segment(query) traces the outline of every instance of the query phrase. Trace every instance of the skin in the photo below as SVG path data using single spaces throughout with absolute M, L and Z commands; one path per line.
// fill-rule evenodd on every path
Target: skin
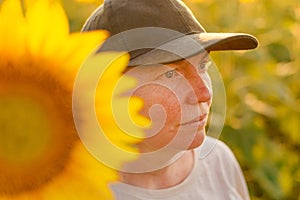
M 174 162 L 167 166 L 151 172 L 141 173 L 132 173 L 120 172 L 122 182 L 141 187 L 152 189 L 157 189 L 166 188 L 180 183 L 186 178 L 192 169 L 194 161 L 193 149 L 200 146 L 203 142 L 205 137 L 205 127 L 207 120 L 212 99 L 211 81 L 207 71 L 207 65 L 209 58 L 208 53 L 205 52 L 187 59 L 162 65 L 144 66 L 140 66 L 129 69 L 126 73 L 138 79 L 140 85 L 134 90 L 133 95 L 144 99 L 144 107 L 140 113 L 150 118 L 152 122 L 151 126 L 147 130 L 147 136 L 142 143 L 138 144 L 141 153 L 157 151 L 164 148 L 176 149 L 183 152 L 182 156 Z

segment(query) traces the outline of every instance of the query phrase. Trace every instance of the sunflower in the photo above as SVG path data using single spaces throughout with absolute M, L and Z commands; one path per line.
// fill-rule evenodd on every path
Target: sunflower
M 0 200 L 15 199 L 51 199 L 109 199 L 113 197 L 107 185 L 111 181 L 118 180 L 117 172 L 103 164 L 93 157 L 83 145 L 80 139 L 73 119 L 72 102 L 73 87 L 77 73 L 81 64 L 93 49 L 106 39 L 108 34 L 103 31 L 98 31 L 86 33 L 69 33 L 69 25 L 63 9 L 57 2 L 44 0 L 27 1 L 23 4 L 18 0 L 6 0 L 1 4 L 0 19 Z M 120 129 L 115 128 L 116 124 L 109 122 L 114 119 L 112 109 L 108 108 L 102 113 L 100 107 L 106 107 L 105 103 L 109 103 L 113 95 L 109 91 L 98 87 L 97 103 L 95 103 L 100 124 L 105 122 L 103 131 L 114 131 L 117 135 L 108 137 L 118 146 L 126 151 L 137 152 L 133 145 L 140 140 L 133 137 L 125 136 Z M 110 63 L 108 73 L 115 81 L 105 78 L 101 79 L 100 83 L 112 89 L 119 79 L 128 59 L 127 54 L 113 53 L 107 53 L 103 55 L 99 55 L 92 61 L 100 61 L 99 68 L 105 60 L 115 60 Z M 134 81 L 123 81 L 119 93 L 133 85 Z M 138 100 L 134 100 L 133 112 L 129 113 L 134 117 L 141 105 Z M 117 165 L 135 158 L 135 154 L 118 159 Z M 127 105 L 128 98 L 119 98 L 118 104 Z M 99 149 L 109 155 L 104 146 Z M 79 108 L 76 113 L 85 111 Z M 139 129 L 135 128 L 135 132 L 139 133 Z M 86 123 L 83 118 L 82 123 Z M 85 128 L 89 129 L 87 124 Z
M 103 3 L 105 1 L 103 0 L 76 0 L 77 2 L 84 3 L 95 4 L 99 5 Z

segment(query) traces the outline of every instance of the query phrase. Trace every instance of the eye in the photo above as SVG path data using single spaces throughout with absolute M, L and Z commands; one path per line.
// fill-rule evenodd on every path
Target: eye
M 203 62 L 198 65 L 198 69 L 200 72 L 203 71 L 207 70 L 208 68 L 212 63 L 211 61 L 206 61 L 208 62 Z
M 173 81 L 173 80 L 177 80 L 176 79 L 181 77 L 182 75 L 175 69 L 171 69 L 173 70 L 169 70 L 164 72 L 157 77 L 156 80 L 167 80 L 169 79 Z
M 174 71 L 176 70 L 172 70 L 165 72 L 165 77 L 168 78 L 172 78 L 176 72 Z

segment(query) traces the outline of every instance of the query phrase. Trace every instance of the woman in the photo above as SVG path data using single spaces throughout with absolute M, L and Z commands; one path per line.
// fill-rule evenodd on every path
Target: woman
M 98 29 L 105 29 L 109 31 L 111 36 L 101 47 L 98 51 L 128 51 L 131 57 L 129 65 L 125 73 L 136 78 L 139 83 L 132 93 L 132 95 L 141 97 L 144 101 L 143 114 L 151 119 L 151 126 L 146 132 L 147 137 L 138 146 L 141 153 L 140 159 L 133 163 L 128 163 L 120 172 L 120 183 L 112 184 L 111 187 L 117 199 L 176 199 L 249 199 L 247 187 L 239 165 L 230 149 L 223 143 L 206 135 L 206 125 L 212 100 L 212 83 L 207 71 L 210 63 L 209 56 L 209 51 L 220 50 L 239 50 L 252 49 L 257 46 L 257 41 L 252 35 L 237 33 L 207 33 L 199 23 L 184 3 L 178 0 L 106 0 L 90 17 L 83 27 L 83 31 Z M 209 152 L 205 157 L 201 156 L 201 152 Z M 209 148 L 214 145 L 213 151 Z

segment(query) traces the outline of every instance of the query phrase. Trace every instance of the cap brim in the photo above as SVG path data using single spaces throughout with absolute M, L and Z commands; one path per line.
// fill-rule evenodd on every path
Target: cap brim
M 248 34 L 242 33 L 200 33 L 202 34 L 191 35 L 196 39 L 198 39 L 200 43 L 204 46 L 205 46 L 205 49 L 213 51 L 222 50 L 246 50 L 253 49 L 257 47 L 258 43 L 257 39 L 253 36 Z
M 166 43 L 154 49 L 148 50 L 140 50 L 130 53 L 131 57 L 130 61 L 129 66 L 146 65 L 150 65 L 160 63 L 166 63 L 173 62 L 187 58 L 195 55 L 204 51 L 214 51 L 237 50 L 247 50 L 256 48 L 258 45 L 258 40 L 253 36 L 248 34 L 240 33 L 200 33 L 198 34 L 186 35 L 173 40 Z

